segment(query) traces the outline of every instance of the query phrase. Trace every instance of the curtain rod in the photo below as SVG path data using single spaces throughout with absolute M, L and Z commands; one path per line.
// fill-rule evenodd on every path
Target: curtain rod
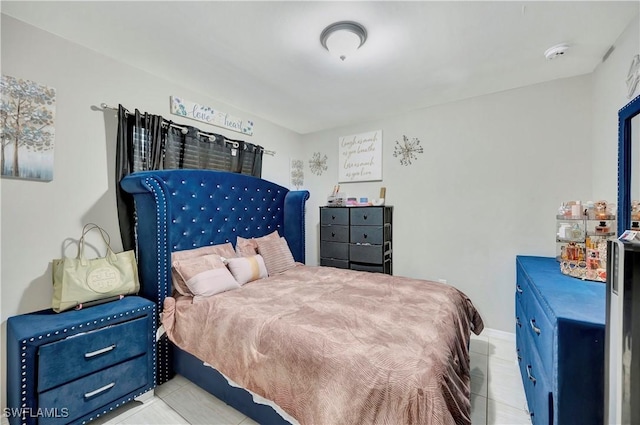
M 183 134 L 187 134 L 188 130 L 187 127 L 182 126 L 172 123 L 168 126 L 175 128 L 180 129 Z M 104 109 L 109 109 L 117 111 L 118 108 L 109 105 L 105 103 L 101 103 L 100 106 Z M 198 135 L 208 137 L 211 142 L 215 139 L 208 133 L 198 132 Z M 271 156 L 275 156 L 276 152 L 272 150 L 268 150 L 264 149 L 263 153 Z M 238 143 L 234 141 L 230 141 L 235 148 L 239 147 Z M 129 110 L 125 112 L 130 113 Z

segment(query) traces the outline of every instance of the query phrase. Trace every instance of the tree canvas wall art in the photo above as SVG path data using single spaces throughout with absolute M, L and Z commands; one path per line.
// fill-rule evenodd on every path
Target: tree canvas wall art
M 20 178 L 24 179 L 48 181 L 53 180 L 55 98 L 57 90 L 32 81 L 20 79 L 3 74 L 0 81 L 1 96 L 0 107 L 0 164 L 2 177 Z

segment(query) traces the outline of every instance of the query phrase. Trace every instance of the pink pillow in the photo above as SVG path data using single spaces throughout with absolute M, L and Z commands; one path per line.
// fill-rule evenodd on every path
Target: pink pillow
M 236 281 L 241 285 L 259 279 L 268 277 L 267 270 L 263 259 L 261 255 L 252 255 L 254 256 L 239 257 L 227 259 L 227 266 Z
M 194 296 L 194 303 L 203 297 L 211 296 L 226 291 L 239 288 L 240 286 L 225 266 L 219 255 L 215 254 L 211 254 L 198 257 L 175 261 L 172 267 L 176 272 L 182 278 L 189 290 Z
M 202 247 L 194 249 L 172 252 L 172 266 L 176 260 L 183 260 L 214 254 L 224 257 L 233 257 L 236 255 L 232 245 L 229 241 L 228 243 Z M 187 286 L 184 280 L 172 267 L 173 287 L 179 293 L 183 295 L 189 296 L 193 295 Z
M 277 230 L 270 234 L 257 238 L 246 239 L 238 236 L 236 242 L 236 252 L 238 257 L 252 256 L 258 254 L 257 248 L 258 250 L 257 240 L 266 240 L 277 239 L 280 237 Z
M 295 261 L 288 245 L 284 237 L 276 239 L 267 239 L 257 240 L 258 250 L 264 259 L 269 276 L 281 273 L 296 266 Z

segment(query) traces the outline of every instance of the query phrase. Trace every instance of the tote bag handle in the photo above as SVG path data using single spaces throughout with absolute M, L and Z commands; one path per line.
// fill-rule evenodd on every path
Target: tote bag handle
M 84 254 L 85 237 L 90 231 L 95 229 L 99 230 L 103 241 L 106 245 L 107 249 L 106 257 L 111 264 L 117 261 L 117 258 L 115 253 L 112 249 L 110 245 L 110 237 L 107 231 L 94 223 L 87 223 L 83 228 L 82 235 L 78 243 L 78 248 L 77 257 L 80 261 L 83 266 L 87 266 L 87 261 Z

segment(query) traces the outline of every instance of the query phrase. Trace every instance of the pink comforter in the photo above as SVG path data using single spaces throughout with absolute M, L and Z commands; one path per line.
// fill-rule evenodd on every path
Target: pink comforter
M 323 267 L 298 266 L 282 274 L 246 284 L 242 288 L 213 296 L 200 303 L 192 303 L 191 297 L 167 298 L 164 305 L 163 323 L 170 339 L 179 347 L 213 366 L 236 383 L 276 403 L 302 424 L 329 425 L 371 423 L 404 424 L 470 424 L 470 368 L 468 346 L 470 331 L 479 334 L 483 327 L 481 318 L 469 299 L 454 287 L 434 282 Z

